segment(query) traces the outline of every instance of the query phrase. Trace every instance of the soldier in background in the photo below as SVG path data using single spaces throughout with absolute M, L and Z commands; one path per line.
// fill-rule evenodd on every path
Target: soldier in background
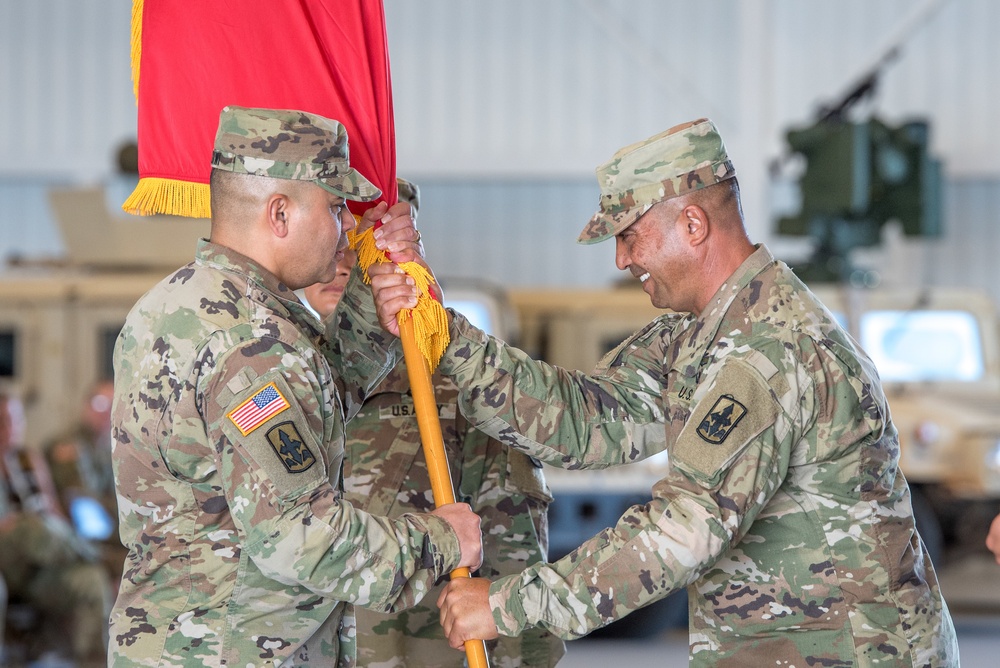
M 113 457 L 122 538 L 129 551 L 112 617 L 111 662 L 113 666 L 334 666 L 353 657 L 351 634 L 342 622 L 351 603 L 390 611 L 414 604 L 438 578 L 458 567 L 478 567 L 483 554 L 478 517 L 462 502 L 392 520 L 363 512 L 342 500 L 340 471 L 344 450 L 344 422 L 356 413 L 370 388 L 383 378 L 401 352 L 398 342 L 383 335 L 362 337 L 359 324 L 375 316 L 371 295 L 358 276 L 352 277 L 335 317 L 324 329 L 292 291 L 332 278 L 354 222 L 345 200 L 373 201 L 381 192 L 350 165 L 347 132 L 341 123 L 303 111 L 227 107 L 222 110 L 211 159 L 211 239 L 199 241 L 194 259 L 152 288 L 130 311 L 114 349 Z M 383 238 L 402 231 L 402 259 L 415 255 L 408 205 L 391 209 L 380 203 L 365 212 L 365 224 L 383 219 Z
M 745 230 L 735 171 L 713 122 L 700 118 L 623 149 L 597 171 L 602 193 L 600 208 L 579 237 L 582 243 L 616 240 L 616 265 L 638 277 L 654 306 L 692 314 L 686 322 L 656 320 L 611 355 L 610 362 L 593 375 L 571 373 L 536 361 L 471 326 L 459 313 L 451 314 L 451 342 L 438 369 L 457 381 L 461 410 L 477 427 L 549 463 L 580 467 L 607 466 L 641 459 L 667 444 L 671 470 L 654 488 L 651 502 L 630 508 L 621 519 L 563 559 L 496 580 L 466 579 L 450 582 L 440 599 L 443 626 L 456 649 L 466 639 L 518 634 L 536 624 L 568 639 L 585 634 L 688 585 L 691 666 L 956 666 L 959 660 L 955 631 L 932 565 L 914 525 L 908 487 L 898 466 L 899 441 L 874 365 L 802 282 L 762 245 L 752 245 Z M 415 296 L 389 265 L 370 269 L 382 327 L 397 333 L 395 314 Z
M 112 380 L 100 380 L 91 387 L 81 407 L 79 422 L 67 433 L 53 440 L 45 449 L 45 456 L 60 503 L 73 520 L 77 530 L 99 546 L 111 580 L 115 585 L 120 581 L 125 553 L 118 534 L 117 507 L 112 466 L 111 421 L 111 405 L 115 392 Z
M 9 601 L 26 605 L 39 616 L 28 652 L 34 656 L 57 653 L 81 666 L 96 666 L 106 664 L 107 622 L 111 601 L 110 584 L 93 545 L 79 536 L 60 512 L 45 466 L 45 460 L 36 452 L 23 447 L 24 417 L 19 398 L 9 392 L 0 390 L 0 454 L 4 508 L 0 518 L 0 573 L 7 584 Z
M 539 462 L 518 451 L 510 449 L 471 427 L 456 408 L 457 389 L 451 380 L 436 373 L 432 378 L 445 447 L 458 499 L 468 502 L 483 521 L 484 561 L 477 575 L 490 578 L 518 573 L 531 564 L 545 561 L 548 541 L 547 510 L 551 497 Z M 423 453 L 405 363 L 401 360 L 348 424 L 343 473 L 346 500 L 369 513 L 394 517 L 413 512 L 429 512 L 434 508 L 427 465 Z M 404 665 L 410 668 L 462 668 L 465 656 L 450 649 L 439 622 L 435 601 L 440 591 L 439 585 L 417 606 L 392 615 L 356 608 L 357 666 Z M 547 668 L 555 665 L 564 652 L 563 642 L 543 629 L 533 628 L 516 637 L 487 643 L 492 664 L 498 668 Z M 323 319 L 333 313 L 358 258 L 354 250 L 346 250 L 333 281 L 316 284 L 304 289 L 305 300 Z M 399 179 L 399 199 L 411 203 L 415 217 L 419 204 L 419 189 L 410 182 Z
M 68 433 L 50 443 L 45 452 L 54 484 L 64 508 L 68 508 L 73 497 L 79 494 L 86 494 L 100 500 L 109 512 L 117 513 L 111 457 L 111 405 L 114 394 L 113 380 L 100 380 L 92 386 L 84 400 L 77 425 Z

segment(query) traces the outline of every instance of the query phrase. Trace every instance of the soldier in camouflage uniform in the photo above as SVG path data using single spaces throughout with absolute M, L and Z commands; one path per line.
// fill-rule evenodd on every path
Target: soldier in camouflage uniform
M 330 666 L 353 656 L 350 637 L 340 632 L 347 602 L 386 611 L 414 604 L 444 574 L 461 565 L 477 568 L 482 558 L 478 519 L 465 504 L 451 504 L 428 514 L 410 514 L 394 520 L 370 515 L 343 501 L 340 480 L 345 421 L 356 413 L 368 392 L 392 366 L 399 351 L 395 342 L 365 335 L 355 323 L 374 318 L 371 297 L 358 276 L 353 276 L 337 316 L 325 329 L 292 291 L 332 277 L 354 221 L 344 206 L 346 199 L 370 201 L 381 193 L 349 164 L 347 135 L 341 123 L 299 111 L 227 107 L 222 111 L 212 159 L 212 240 L 199 242 L 194 261 L 160 282 L 130 312 L 115 348 L 116 395 L 113 406 L 114 465 L 123 542 L 129 551 L 111 622 L 112 666 Z M 382 216 L 389 238 L 401 231 L 414 247 L 408 208 L 379 205 L 365 214 L 367 224 Z
M 62 507 L 72 516 L 75 504 L 92 504 L 92 513 L 101 513 L 100 520 L 106 520 L 107 527 L 97 525 L 108 532 L 106 536 L 89 535 L 101 552 L 101 558 L 115 587 L 121 578 L 125 550 L 118 536 L 117 517 L 117 498 L 115 492 L 111 456 L 111 405 L 114 395 L 113 381 L 101 380 L 93 385 L 85 398 L 78 423 L 68 432 L 57 437 L 45 447 L 45 457 Z
M 735 172 L 713 122 L 701 118 L 621 150 L 597 172 L 602 189 L 601 208 L 580 235 L 585 244 L 616 238 L 616 265 L 638 277 L 654 305 L 692 314 L 689 320 L 653 324 L 616 352 L 597 375 L 572 374 L 540 363 L 473 328 L 459 314 L 452 314 L 452 341 L 439 368 L 460 386 L 460 408 L 477 427 L 543 460 L 578 467 L 607 466 L 640 459 L 665 444 L 671 459 L 670 473 L 653 488 L 653 498 L 561 560 L 487 583 L 480 580 L 449 584 L 439 601 L 443 624 L 454 647 L 465 638 L 515 634 L 538 624 L 565 638 L 579 637 L 683 586 L 689 586 L 691 666 L 958 666 L 956 634 L 930 561 L 915 528 L 907 484 L 898 468 L 898 440 L 875 367 L 812 293 L 762 245 L 752 246 L 744 228 Z M 373 276 L 382 325 L 393 332 L 392 315 L 413 292 L 385 271 Z M 644 346 L 656 347 L 658 354 L 636 353 Z
M 94 546 L 77 534 L 61 512 L 41 453 L 24 447 L 23 412 L 19 397 L 0 389 L 0 573 L 8 588 L 9 601 L 24 605 L 38 615 L 35 623 L 21 635 L 24 653 L 30 658 L 56 653 L 80 666 L 93 666 L 106 664 L 107 619 L 111 603 L 111 587 Z
M 551 499 L 539 462 L 473 429 L 456 409 L 457 389 L 451 380 L 435 373 L 432 378 L 446 452 L 459 499 L 467 501 L 481 518 L 484 537 L 484 563 L 476 575 L 489 578 L 519 573 L 528 565 L 545 561 L 547 546 L 547 509 Z M 370 513 L 395 517 L 412 512 L 429 512 L 434 506 L 405 364 L 401 360 L 348 424 L 343 473 L 346 500 Z M 395 614 L 356 608 L 358 666 L 399 665 L 409 668 L 462 668 L 465 655 L 450 649 L 438 620 L 439 611 L 434 603 L 441 588 L 438 584 L 421 604 Z M 528 628 L 517 638 L 504 638 L 487 643 L 492 668 L 547 668 L 555 665 L 564 652 L 563 642 L 542 628 Z M 355 251 L 347 250 L 333 281 L 308 287 L 304 291 L 306 300 L 323 318 L 333 313 L 357 259 Z M 399 179 L 399 200 L 411 202 L 415 213 L 419 205 L 419 190 L 413 183 Z

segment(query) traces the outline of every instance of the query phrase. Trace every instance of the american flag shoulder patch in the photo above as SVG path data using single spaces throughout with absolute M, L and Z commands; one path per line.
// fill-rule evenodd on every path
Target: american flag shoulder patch
M 242 435 L 246 436 L 273 417 L 279 414 L 291 406 L 278 389 L 275 383 L 271 382 L 226 415 L 240 431 Z

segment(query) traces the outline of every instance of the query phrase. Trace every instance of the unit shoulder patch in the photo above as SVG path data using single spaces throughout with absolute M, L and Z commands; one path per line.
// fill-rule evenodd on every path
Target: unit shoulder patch
M 719 397 L 697 428 L 697 434 L 704 440 L 713 444 L 721 444 L 737 426 L 742 419 L 748 412 L 746 406 L 731 395 L 726 394 Z
M 267 440 L 288 472 L 294 474 L 306 471 L 315 463 L 316 458 L 296 429 L 295 424 L 291 421 L 285 421 L 269 429 L 266 433 Z

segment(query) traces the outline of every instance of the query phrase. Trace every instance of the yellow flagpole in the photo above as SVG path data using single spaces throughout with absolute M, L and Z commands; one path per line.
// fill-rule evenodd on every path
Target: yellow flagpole
M 455 503 L 454 487 L 443 439 L 438 410 L 431 378 L 431 360 L 435 366 L 448 343 L 448 322 L 443 307 L 429 293 L 429 284 L 434 280 L 418 263 L 408 262 L 399 266 L 415 280 L 420 293 L 417 307 L 400 312 L 397 319 L 424 454 L 428 469 L 435 507 Z M 352 246 L 358 253 L 358 263 L 366 282 L 370 282 L 367 269 L 373 264 L 389 261 L 385 253 L 374 246 L 373 229 L 360 234 L 347 233 Z M 484 640 L 469 640 L 464 643 L 469 668 L 490 668 Z M 469 568 L 461 567 L 450 572 L 451 579 L 472 577 Z
M 434 500 L 437 507 L 455 502 L 454 488 L 443 440 L 438 411 L 428 364 L 417 345 L 412 316 L 399 319 L 401 340 L 424 453 L 427 464 Z M 466 640 L 465 647 L 469 668 L 488 668 L 489 664 L 484 640 Z M 450 572 L 450 579 L 471 577 L 469 569 L 462 566 Z

